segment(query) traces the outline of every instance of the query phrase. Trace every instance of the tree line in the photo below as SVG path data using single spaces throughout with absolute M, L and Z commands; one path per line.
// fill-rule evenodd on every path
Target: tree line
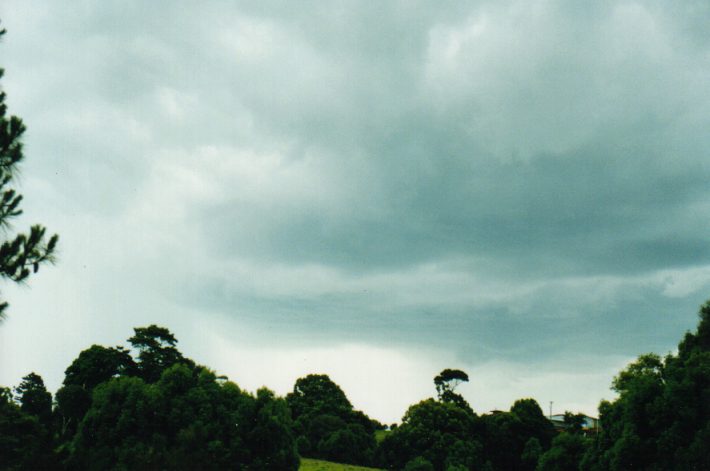
M 710 461 L 710 301 L 700 308 L 700 321 L 695 332 L 688 332 L 679 344 L 677 353 L 661 356 L 644 354 L 613 378 L 612 388 L 619 394 L 615 400 L 600 402 L 598 430 L 584 429 L 581 415 L 566 413 L 564 429 L 556 430 L 533 398 L 517 399 L 509 410 L 477 415 L 455 387 L 470 378 L 461 370 L 446 369 L 434 378 L 435 396 L 410 406 L 399 424 L 384 425 L 355 409 L 342 389 L 326 375 L 314 374 L 297 379 L 292 391 L 282 398 L 264 387 L 252 394 L 224 377 L 184 356 L 177 348 L 177 340 L 168 329 L 154 325 L 135 329 L 128 341 L 130 348 L 93 345 L 82 352 L 66 369 L 62 385 L 52 396 L 39 375 L 30 372 L 14 389 L 0 388 L 0 470 L 193 470 L 197 469 L 298 470 L 301 456 L 394 470 L 419 471 L 506 470 L 552 471 L 653 470 L 708 470 Z

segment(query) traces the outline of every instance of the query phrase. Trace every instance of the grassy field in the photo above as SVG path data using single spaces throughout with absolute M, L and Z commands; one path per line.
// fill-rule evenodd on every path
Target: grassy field
M 334 463 L 326 461 L 303 458 L 302 457 L 299 471 L 378 471 L 374 468 L 369 468 L 351 465 Z

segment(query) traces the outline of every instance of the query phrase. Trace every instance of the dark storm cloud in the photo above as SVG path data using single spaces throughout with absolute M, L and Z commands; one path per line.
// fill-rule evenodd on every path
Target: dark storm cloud
M 703 266 L 708 264 L 707 183 L 710 172 L 706 157 L 707 89 L 702 85 L 709 72 L 701 59 L 708 43 L 684 36 L 684 14 L 662 5 L 610 4 L 584 11 L 546 3 L 529 8 L 519 4 L 502 7 L 484 5 L 450 16 L 433 14 L 428 20 L 414 19 L 404 35 L 391 34 L 402 26 L 392 15 L 360 16 L 346 7 L 348 23 L 342 26 L 336 18 L 323 23 L 339 27 L 310 29 L 307 19 L 260 10 L 255 13 L 285 26 L 312 55 L 304 67 L 315 64 L 307 81 L 321 86 L 298 88 L 303 71 L 285 82 L 290 98 L 281 101 L 249 87 L 248 105 L 256 117 L 289 142 L 285 164 L 317 173 L 328 205 L 311 205 L 292 200 L 248 200 L 240 196 L 194 210 L 213 256 L 292 265 L 323 265 L 356 277 L 374 273 L 402 273 L 428 263 L 458 263 L 472 274 L 501 281 L 503 290 L 519 282 L 551 284 L 521 315 L 511 314 L 510 299 L 482 306 L 470 300 L 453 307 L 377 307 L 383 301 L 356 294 L 292 301 L 267 296 L 244 310 L 267 314 L 264 322 L 298 327 L 295 332 L 307 331 L 315 320 L 332 337 L 351 332 L 390 339 L 394 331 L 413 341 L 445 342 L 465 352 L 470 339 L 496 353 L 523 356 L 573 346 L 594 351 L 603 336 L 608 352 L 654 342 L 646 334 L 668 311 L 645 310 L 639 315 L 624 315 L 618 304 L 628 308 L 664 285 L 616 290 L 601 316 L 590 306 L 578 306 L 573 314 L 556 307 L 560 277 L 642 276 L 659 270 Z M 691 318 L 690 313 L 663 337 L 667 344 Z M 525 333 L 533 330 L 536 342 L 524 342 Z M 229 300 L 221 308 L 228 311 L 236 302 Z
M 305 18 L 258 12 L 296 36 L 317 60 L 306 62 L 296 76 L 260 76 L 260 85 L 247 85 L 243 96 L 250 110 L 284 140 L 294 139 L 286 158 L 290 162 L 315 161 L 311 169 L 338 186 L 350 187 L 357 196 L 333 201 L 331 210 L 285 201 L 244 201 L 239 192 L 221 204 L 195 210 L 217 255 L 273 258 L 288 263 L 321 263 L 346 269 L 385 270 L 445 258 L 488 258 L 494 270 L 523 275 L 528 271 L 578 275 L 627 273 L 707 263 L 709 253 L 704 242 L 708 224 L 691 209 L 705 199 L 708 174 L 701 123 L 708 121 L 698 108 L 709 96 L 698 80 L 708 72 L 691 62 L 699 51 L 675 48 L 684 42 L 667 32 L 661 7 L 649 12 L 634 4 L 598 10 L 590 19 L 545 4 L 522 28 L 538 45 L 520 46 L 517 32 L 507 30 L 506 9 L 478 7 L 469 12 L 470 18 L 489 17 L 493 32 L 504 39 L 487 41 L 484 30 L 476 41 L 461 46 L 455 72 L 432 70 L 449 89 L 437 98 L 426 84 L 426 60 L 432 53 L 432 28 L 441 28 L 436 17 L 424 25 L 415 19 L 405 35 L 387 34 L 402 28 L 390 15 L 371 17 L 354 8 L 346 8 L 348 23 L 337 28 L 309 29 Z M 502 62 L 482 71 L 471 57 L 477 55 L 480 41 L 485 54 Z M 456 28 L 466 30 L 466 13 L 457 18 L 445 17 Z M 317 64 L 303 87 L 299 81 L 313 63 Z M 288 97 L 280 101 L 279 84 L 287 87 Z M 518 5 L 519 16 L 536 13 Z M 567 25 L 559 31 L 544 28 L 551 24 Z M 620 20 L 640 21 L 621 29 Z M 674 70 L 674 66 L 691 64 L 690 70 Z M 381 36 L 380 49 L 368 44 Z M 323 23 L 340 25 L 336 12 L 335 17 Z M 516 59 L 529 65 L 515 66 Z
M 229 256 L 230 250 L 247 257 L 272 257 L 294 263 L 325 263 L 348 268 L 375 270 L 424 263 L 441 258 L 479 258 L 495 260 L 494 270 L 556 274 L 587 275 L 636 272 L 663 268 L 706 264 L 710 255 L 705 239 L 707 221 L 691 209 L 705 197 L 710 170 L 700 164 L 677 168 L 651 145 L 637 146 L 638 156 L 628 156 L 612 142 L 562 156 L 536 156 L 529 162 L 484 162 L 472 166 L 465 160 L 443 161 L 434 174 L 422 178 L 407 160 L 412 154 L 402 154 L 400 171 L 386 177 L 377 199 L 369 201 L 370 195 L 363 195 L 363 205 L 382 205 L 376 214 L 361 214 L 357 202 L 334 216 L 303 208 L 270 211 L 266 208 L 250 208 L 231 201 L 202 212 L 204 232 L 215 235 L 210 245 L 224 248 L 219 254 Z M 238 227 L 252 216 L 268 224 L 256 224 L 244 233 L 224 227 Z
M 470 363 L 498 358 L 520 363 L 578 355 L 630 357 L 647 350 L 667 351 L 694 322 L 694 312 L 710 287 L 710 186 L 710 120 L 708 2 L 539 2 L 331 2 L 241 2 L 84 2 L 70 6 L 43 2 L 18 2 L 0 9 L 11 43 L 1 45 L 8 74 L 3 80 L 14 110 L 28 121 L 28 168 L 35 194 L 53 202 L 50 215 L 65 241 L 66 277 L 93 294 L 83 308 L 130 325 L 151 317 L 158 307 L 177 306 L 176 324 L 195 315 L 253 327 L 264 339 L 300 345 L 358 342 L 401 347 L 420 345 L 452 351 Z

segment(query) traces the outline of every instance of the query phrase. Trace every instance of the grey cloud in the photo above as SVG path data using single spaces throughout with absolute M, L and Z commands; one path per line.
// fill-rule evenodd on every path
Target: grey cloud
M 443 257 L 495 257 L 504 268 L 534 272 L 540 260 L 547 260 L 547 266 L 569 274 L 594 274 L 638 271 L 707 263 L 708 254 L 702 243 L 708 228 L 703 218 L 688 214 L 688 208 L 703 197 L 709 175 L 707 169 L 693 166 L 682 170 L 666 162 L 652 143 L 635 146 L 636 155 L 625 154 L 622 144 L 612 142 L 563 156 L 540 156 L 527 163 L 486 162 L 473 166 L 464 160 L 442 161 L 435 174 L 424 177 L 406 171 L 412 166 L 406 154 L 398 154 L 402 173 L 392 172 L 374 192 L 378 200 L 369 202 L 367 193 L 360 202 L 365 206 L 380 204 L 385 210 L 375 214 L 361 214 L 357 205 L 343 207 L 333 216 L 308 207 L 287 208 L 247 207 L 231 201 L 207 211 L 200 209 L 203 225 L 212 247 L 223 247 L 218 254 L 261 257 L 269 253 L 284 261 L 325 263 L 352 267 L 405 266 Z M 251 225 L 252 217 L 260 222 Z
M 331 344 L 363 341 L 391 346 L 416 344 L 422 347 L 451 350 L 466 362 L 507 361 L 563 361 L 602 355 L 634 356 L 647 351 L 665 353 L 673 349 L 685 331 L 695 324 L 697 308 L 704 300 L 709 284 L 682 298 L 663 296 L 663 283 L 651 280 L 626 281 L 622 279 L 601 284 L 593 279 L 581 280 L 575 284 L 553 282 L 521 294 L 512 294 L 497 300 L 448 304 L 444 302 L 409 306 L 389 303 L 386 293 L 368 292 L 323 295 L 316 297 L 256 297 L 245 293 L 237 294 L 231 288 L 213 280 L 186 290 L 182 302 L 210 310 L 228 319 L 233 317 L 258 332 L 270 332 L 289 344 L 306 346 L 312 343 Z M 223 331 L 230 332 L 228 322 Z
M 348 174 L 328 174 L 338 185 L 352 185 L 360 200 L 345 199 L 338 210 L 324 214 L 317 208 L 264 201 L 264 207 L 243 207 L 239 195 L 211 208 L 197 207 L 212 246 L 222 248 L 217 255 L 271 256 L 296 263 L 318 261 L 357 268 L 414 264 L 441 257 L 493 256 L 518 272 L 522 261 L 538 267 L 540 258 L 549 260 L 548 267 L 559 264 L 563 273 L 597 273 L 644 270 L 706 262 L 704 249 L 692 256 L 708 227 L 686 217 L 685 208 L 703 197 L 708 168 L 702 162 L 704 151 L 694 143 L 707 138 L 685 128 L 698 129 L 707 119 L 695 112 L 709 97 L 691 78 L 705 73 L 696 67 L 677 76 L 673 68 L 688 61 L 686 49 L 660 57 L 644 57 L 640 39 L 618 32 L 616 52 L 603 41 L 606 22 L 615 22 L 613 8 L 595 17 L 596 25 L 572 18 L 597 36 L 584 40 L 587 55 L 579 57 L 577 49 L 569 48 L 550 53 L 543 48 L 555 41 L 573 40 L 577 33 L 573 27 L 539 41 L 512 82 L 503 80 L 505 69 L 467 71 L 464 52 L 459 71 L 451 74 L 454 102 L 418 95 L 423 71 L 396 58 L 385 64 L 372 53 L 358 62 L 359 75 L 322 50 L 339 46 L 348 53 L 348 45 L 320 35 L 325 47 L 296 36 L 293 42 L 311 49 L 310 53 L 324 69 L 313 69 L 313 80 L 335 80 L 317 87 L 299 82 L 304 72 L 274 76 L 275 70 L 267 71 L 266 89 L 246 85 L 246 103 L 258 121 L 267 122 L 279 140 L 298 138 L 291 154 L 297 160 L 314 148 L 324 149 L 329 159 L 354 162 Z M 645 20 L 652 14 L 633 4 L 625 14 Z M 514 67 L 521 47 L 517 51 L 495 50 Z M 284 85 L 293 99 L 283 103 L 271 95 Z M 562 146 L 544 142 L 555 135 L 573 139 Z M 664 32 L 640 30 L 664 46 Z M 424 60 L 426 43 L 421 41 L 418 52 L 403 56 Z M 487 96 L 467 98 L 466 85 L 473 91 L 486 90 Z M 566 15 L 554 12 L 545 20 L 562 22 Z M 345 30 L 366 29 L 356 18 Z M 497 128 L 476 125 L 481 115 Z M 323 102 L 318 96 L 334 94 L 336 99 Z M 374 80 L 366 72 L 380 67 Z M 525 153 L 516 157 L 516 146 Z M 662 115 L 670 107 L 674 115 Z M 533 62 L 538 51 L 542 61 Z M 372 214 L 373 205 L 383 209 Z

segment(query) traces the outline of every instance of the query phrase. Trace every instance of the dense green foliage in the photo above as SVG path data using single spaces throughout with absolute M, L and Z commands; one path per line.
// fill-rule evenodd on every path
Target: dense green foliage
M 539 404 L 533 399 L 522 399 L 515 402 L 509 412 L 494 413 L 482 416 L 482 421 L 484 425 L 484 445 L 487 452 L 487 458 L 494 470 L 510 469 L 533 470 L 536 465 L 535 457 L 548 448 L 555 433 L 552 425 L 544 416 Z
M 121 347 L 113 348 L 108 348 L 97 345 L 92 345 L 89 349 L 82 351 L 77 359 L 66 369 L 65 373 L 64 386 L 76 385 L 91 391 L 99 384 L 119 375 L 135 371 L 135 364 L 129 353 Z
M 389 469 L 432 469 L 437 471 L 460 469 L 504 469 L 534 470 L 542 450 L 548 448 L 554 433 L 553 427 L 543 414 L 537 402 L 532 399 L 524 399 L 515 402 L 510 411 L 478 416 L 460 395 L 454 392 L 452 381 L 465 381 L 469 378 L 463 371 L 446 369 L 434 379 L 438 400 L 428 399 L 410 407 L 400 425 L 384 438 L 380 446 L 379 455 L 382 464 Z
M 286 396 L 294 420 L 299 452 L 304 456 L 359 465 L 369 465 L 373 462 L 376 446 L 374 431 L 378 425 L 363 413 L 355 410 L 343 391 L 326 375 L 310 375 L 296 380 L 293 391 Z
M 537 468 L 538 471 L 575 471 L 579 470 L 581 460 L 589 445 L 589 439 L 585 437 L 580 433 L 568 432 L 563 432 L 556 437 L 553 441 L 550 449 L 540 457 Z
M 193 368 L 195 363 L 188 359 L 185 359 L 175 346 L 177 341 L 173 335 L 167 329 L 154 325 L 147 327 L 134 329 L 135 335 L 128 339 L 128 342 L 139 352 L 136 367 L 136 374 L 150 384 L 159 380 L 163 371 L 172 366 L 179 363 L 187 364 Z
M 15 116 L 8 116 L 7 109 L 5 102 L 6 94 L 0 90 L 0 225 L 3 239 L 0 245 L 0 277 L 17 282 L 21 282 L 25 280 L 43 264 L 54 260 L 54 255 L 58 239 L 57 235 L 46 238 L 46 229 L 40 225 L 31 226 L 29 233 L 20 233 L 8 238 L 6 232 L 11 220 L 21 214 L 20 204 L 23 198 L 11 185 L 18 171 L 18 165 L 24 157 L 21 139 L 26 129 L 21 119 Z M 3 317 L 8 303 L 0 300 L 0 321 Z M 3 28 L 0 32 L 0 38 L 4 35 L 5 31 Z M 4 75 L 4 70 L 0 68 L 0 78 Z
M 73 441 L 73 452 L 69 463 L 78 469 L 96 470 L 111 469 L 239 469 L 243 468 L 285 470 L 297 469 L 298 461 L 290 431 L 290 417 L 284 401 L 276 398 L 267 390 L 260 390 L 255 397 L 243 392 L 233 383 L 218 384 L 214 374 L 203 368 L 190 368 L 183 364 L 175 364 L 164 371 L 157 383 L 149 384 L 137 377 L 124 377 L 115 379 L 98 386 L 94 394 L 92 406 L 86 414 Z
M 462 465 L 474 466 L 482 462 L 482 445 L 480 441 L 480 423 L 476 415 L 452 403 L 447 403 L 431 399 L 427 399 L 409 408 L 402 420 L 402 424 L 382 441 L 381 448 L 381 458 L 387 469 L 402 469 L 406 467 L 425 466 L 424 459 L 436 470 L 443 470 L 450 465 Z
M 52 465 L 54 457 L 52 453 L 50 430 L 40 422 L 39 418 L 27 412 L 23 411 L 21 407 L 12 400 L 10 389 L 4 388 L 0 390 L 0 467 L 4 470 L 52 469 Z
M 43 379 L 35 373 L 31 373 L 25 376 L 20 384 L 15 390 L 20 405 L 21 411 L 31 416 L 35 416 L 42 425 L 46 427 L 50 425 L 52 412 L 52 396 L 46 389 Z
M 534 399 L 522 399 L 515 402 L 509 412 L 498 412 L 481 416 L 476 415 L 463 397 L 453 391 L 457 382 L 468 381 L 468 375 L 462 371 L 446 369 L 434 378 L 438 400 L 428 399 L 410 407 L 402 420 L 402 424 L 390 432 L 382 441 L 379 451 L 381 464 L 389 469 L 421 469 L 444 470 L 467 469 L 534 470 L 541 455 L 550 445 L 554 432 L 553 428 Z
M 254 395 L 241 390 L 236 384 L 216 377 L 214 373 L 184 357 L 176 348 L 177 341 L 167 329 L 150 326 L 135 329 L 135 335 L 128 340 L 138 352 L 136 360 L 122 347 L 110 348 L 94 345 L 80 353 L 66 370 L 63 385 L 57 393 L 55 408 L 40 376 L 33 373 L 25 377 L 15 391 L 17 404 L 6 389 L 0 395 L 0 469 L 135 470 L 169 469 L 174 470 L 214 469 L 269 470 L 295 471 L 299 464 L 290 412 L 286 401 L 263 388 Z
M 643 355 L 615 378 L 612 386 L 620 395 L 614 402 L 603 401 L 600 406 L 601 433 L 583 460 L 583 468 L 590 470 L 710 470 L 710 369 L 710 302 L 700 308 L 700 321 L 696 333 L 687 333 L 679 345 L 678 353 L 661 358 L 653 354 Z

